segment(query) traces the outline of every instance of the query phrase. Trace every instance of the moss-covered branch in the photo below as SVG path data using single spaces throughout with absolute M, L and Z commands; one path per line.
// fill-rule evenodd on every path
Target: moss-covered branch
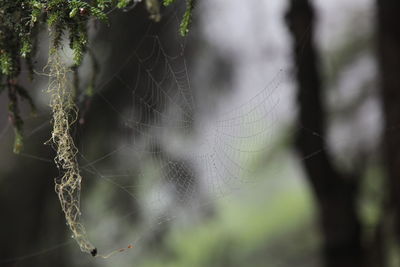
M 19 99 L 26 99 L 34 112 L 35 105 L 28 91 L 17 82 L 24 62 L 33 78 L 33 69 L 32 58 L 35 54 L 36 43 L 38 42 L 38 29 L 43 26 L 49 29 L 51 40 L 48 65 L 49 75 L 49 83 L 50 105 L 53 117 L 53 128 L 50 140 L 56 151 L 55 163 L 60 171 L 60 177 L 55 179 L 57 193 L 68 225 L 82 251 L 89 253 L 93 256 L 97 256 L 97 250 L 90 242 L 86 234 L 85 228 L 80 219 L 80 196 L 81 178 L 77 157 L 78 152 L 71 134 L 71 129 L 78 118 L 78 112 L 76 103 L 79 82 L 78 77 L 78 69 L 85 55 L 88 51 L 92 59 L 94 74 L 85 93 L 88 98 L 92 95 L 98 67 L 97 61 L 88 48 L 88 33 L 87 24 L 90 18 L 107 21 L 106 9 L 111 8 L 126 8 L 131 4 L 136 4 L 140 0 L 16 0 L 14 1 L 0 1 L 0 93 L 7 90 L 9 101 L 8 109 L 10 122 L 13 126 L 15 134 L 14 152 L 19 153 L 23 146 L 23 120 L 19 113 Z M 191 21 L 191 16 L 194 6 L 194 0 L 186 0 L 187 6 L 180 28 L 180 32 L 183 36 L 187 34 Z M 69 45 L 73 52 L 73 67 L 67 67 L 61 58 L 60 52 L 63 48 L 63 41 L 66 37 L 69 41 Z M 158 22 L 161 18 L 159 0 L 144 0 L 151 19 Z M 68 77 L 70 72 L 74 73 L 74 79 L 71 84 Z M 171 5 L 175 0 L 164 0 L 164 5 Z
M 96 19 L 107 22 L 107 10 L 114 8 L 126 8 L 141 1 L 137 0 L 17 0 L 13 1 L 0 1 L 0 88 L 7 88 L 10 81 L 16 83 L 23 63 L 27 66 L 31 78 L 33 78 L 33 68 L 32 59 L 35 55 L 38 38 L 38 28 L 45 27 L 52 31 L 52 50 L 61 49 L 63 37 L 68 38 L 70 47 L 73 51 L 73 61 L 76 67 L 80 66 L 87 51 L 88 40 L 87 23 L 90 19 Z M 22 149 L 22 120 L 19 114 L 18 106 L 19 98 L 27 99 L 33 107 L 33 102 L 27 91 L 17 84 L 13 87 L 20 88 L 9 95 L 9 106 L 10 120 L 13 125 L 16 135 L 14 150 L 17 154 Z M 183 37 L 187 34 L 191 23 L 192 12 L 194 7 L 194 0 L 186 0 L 187 7 L 180 26 L 180 32 Z M 160 0 L 144 0 L 151 19 L 158 22 L 161 18 L 160 9 Z M 163 0 L 164 5 L 169 5 L 177 0 Z

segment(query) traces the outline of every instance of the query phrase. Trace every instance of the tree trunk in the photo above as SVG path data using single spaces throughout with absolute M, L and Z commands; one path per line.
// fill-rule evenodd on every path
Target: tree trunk
M 356 176 L 341 173 L 335 168 L 325 142 L 325 111 L 322 99 L 323 93 L 318 63 L 318 58 L 313 39 L 314 21 L 314 10 L 308 0 L 291 0 L 286 18 L 288 26 L 293 38 L 293 54 L 296 67 L 297 89 L 297 97 L 299 108 L 299 115 L 298 120 L 299 130 L 296 139 L 296 149 L 302 158 L 310 157 L 302 162 L 309 181 L 311 185 L 317 202 L 323 239 L 323 254 L 326 267 L 352 267 L 363 266 L 363 252 L 361 242 L 361 229 L 359 220 L 356 210 L 356 204 L 358 180 Z M 317 151 L 319 151 L 316 156 L 308 157 Z
M 398 241 L 400 241 L 400 133 L 398 130 L 400 123 L 400 27 L 400 1 L 396 0 L 377 0 L 377 22 L 378 26 L 377 30 L 379 71 L 380 69 L 382 103 L 383 107 L 384 128 L 383 139 L 385 165 L 390 188 L 390 197 L 391 207 L 394 209 L 396 234 Z

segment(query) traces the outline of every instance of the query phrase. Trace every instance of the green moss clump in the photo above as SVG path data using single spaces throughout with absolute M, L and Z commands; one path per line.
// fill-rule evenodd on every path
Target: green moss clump
M 15 134 L 14 152 L 19 154 L 23 147 L 23 120 L 19 113 L 19 99 L 25 99 L 30 105 L 34 114 L 35 110 L 35 105 L 28 91 L 18 84 L 18 80 L 21 70 L 21 66 L 25 63 L 32 77 L 34 73 L 32 59 L 35 54 L 39 28 L 44 25 L 49 29 L 51 40 L 51 45 L 48 62 L 50 103 L 53 113 L 53 127 L 51 140 L 56 150 L 55 162 L 60 171 L 61 177 L 56 179 L 56 190 L 68 224 L 73 234 L 82 251 L 89 253 L 93 256 L 97 256 L 97 250 L 88 240 L 85 229 L 80 219 L 80 194 L 81 178 L 77 157 L 78 152 L 71 135 L 71 127 L 78 118 L 78 111 L 76 107 L 77 89 L 78 79 L 77 70 L 88 50 L 93 62 L 94 73 L 97 73 L 98 65 L 96 60 L 88 48 L 88 39 L 87 22 L 92 18 L 107 22 L 107 9 L 112 7 L 125 8 L 132 2 L 139 2 L 135 0 L 16 0 L 14 1 L 0 1 L 0 93 L 7 90 L 9 101 L 8 109 L 10 122 L 13 126 Z M 62 40 L 65 35 L 69 40 L 69 45 L 73 52 L 73 58 L 74 66 L 68 68 L 62 60 L 60 53 L 63 44 Z M 186 35 L 191 22 L 191 16 L 194 6 L 194 0 L 186 0 L 187 6 L 180 28 L 181 35 Z M 158 22 L 161 18 L 159 0 L 146 0 L 146 8 L 150 14 L 150 18 Z M 95 81 L 94 75 L 86 92 L 86 96 L 90 97 L 93 93 Z M 69 84 L 68 76 L 71 71 L 76 74 L 73 85 Z M 171 4 L 175 0 L 164 0 L 165 5 Z
M 67 32 L 70 40 L 70 45 L 74 52 L 74 61 L 76 65 L 80 65 L 86 50 L 87 42 L 87 29 L 86 24 L 89 18 L 93 17 L 103 20 L 107 19 L 107 15 L 103 12 L 104 8 L 111 4 L 111 1 L 95 1 L 91 4 L 85 1 L 77 0 L 66 1 L 66 0 L 17 0 L 13 1 L 0 1 L 0 88 L 8 90 L 9 106 L 8 104 L 9 119 L 14 129 L 15 135 L 14 152 L 18 153 L 22 150 L 23 144 L 23 121 L 19 113 L 19 99 L 26 99 L 31 106 L 34 113 L 35 109 L 34 104 L 28 91 L 18 84 L 18 77 L 21 71 L 21 67 L 24 62 L 30 73 L 30 77 L 33 78 L 33 64 L 32 59 L 36 51 L 37 36 L 40 27 L 45 25 L 52 29 L 53 34 L 52 45 L 53 49 L 58 49 L 61 45 L 62 36 Z M 75 12 L 75 16 L 70 16 Z
M 61 49 L 63 37 L 68 36 L 70 47 L 73 51 L 74 69 L 80 66 L 87 51 L 88 41 L 87 22 L 92 18 L 107 22 L 107 15 L 106 10 L 110 8 L 127 8 L 131 3 L 135 4 L 138 0 L 14 0 L 14 1 L 0 1 L 0 93 L 6 89 L 9 97 L 9 117 L 14 129 L 16 138 L 14 148 L 15 153 L 20 153 L 23 144 L 22 119 L 19 113 L 18 105 L 19 99 L 27 99 L 34 112 L 34 104 L 27 90 L 18 85 L 18 78 L 23 63 L 27 66 L 31 78 L 34 78 L 33 63 L 32 59 L 35 54 L 39 28 L 44 27 L 50 28 L 52 39 L 51 52 Z M 186 0 L 186 9 L 180 27 L 181 36 L 187 35 L 191 23 L 194 6 L 194 0 Z M 160 9 L 160 0 L 146 0 L 145 3 L 151 19 L 157 21 L 161 20 Z M 163 5 L 168 6 L 177 0 L 163 0 Z

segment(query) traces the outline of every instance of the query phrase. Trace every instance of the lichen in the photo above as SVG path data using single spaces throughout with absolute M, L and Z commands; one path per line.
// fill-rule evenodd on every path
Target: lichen
M 61 177 L 55 178 L 55 190 L 57 194 L 68 225 L 72 233 L 72 236 L 76 241 L 82 251 L 93 254 L 97 249 L 92 245 L 87 236 L 85 228 L 81 221 L 80 200 L 81 182 L 82 178 L 80 174 L 77 156 L 78 151 L 71 135 L 71 129 L 77 118 L 77 109 L 72 96 L 72 88 L 68 79 L 68 75 L 71 70 L 64 63 L 60 55 L 60 51 L 56 50 L 50 54 L 47 67 L 49 70 L 49 84 L 47 92 L 50 94 L 50 106 L 52 110 L 53 121 L 52 122 L 53 128 L 50 141 L 56 151 L 56 156 L 54 160 L 60 172 Z
M 0 1 L 0 88 L 10 88 L 7 84 L 18 82 L 18 77 L 21 71 L 22 64 L 26 65 L 32 79 L 34 75 L 32 59 L 35 55 L 38 39 L 39 28 L 46 26 L 52 29 L 52 49 L 59 49 L 62 45 L 63 36 L 69 38 L 69 44 L 73 52 L 73 59 L 75 66 L 80 66 L 87 51 L 88 42 L 87 23 L 90 18 L 107 21 L 107 10 L 113 8 L 126 8 L 130 5 L 134 5 L 142 0 L 28 0 Z M 15 143 L 14 150 L 17 154 L 22 149 L 22 128 L 23 122 L 18 107 L 19 98 L 30 99 L 28 90 L 15 90 L 11 87 L 9 94 L 10 101 L 9 110 L 9 116 L 15 132 Z M 183 16 L 179 30 L 182 36 L 187 35 L 191 23 L 195 0 L 186 0 L 186 10 Z M 161 21 L 159 0 L 144 0 L 151 19 L 155 21 Z M 164 7 L 170 5 L 177 0 L 163 0 Z
M 88 88 L 83 92 L 87 101 L 92 96 L 99 66 L 93 54 L 88 47 L 88 31 L 87 26 L 89 19 L 96 19 L 107 23 L 108 16 L 106 11 L 112 8 L 127 8 L 130 4 L 134 5 L 141 0 L 16 0 L 12 1 L 0 1 L 0 92 L 8 91 L 9 106 L 8 104 L 9 119 L 15 131 L 14 152 L 19 154 L 23 147 L 23 121 L 19 111 L 19 100 L 24 99 L 29 103 L 34 114 L 36 109 L 28 90 L 17 83 L 23 63 L 27 68 L 31 78 L 34 76 L 33 61 L 36 51 L 39 29 L 45 27 L 49 29 L 51 42 L 47 67 L 49 74 L 49 85 L 47 91 L 50 95 L 50 106 L 52 110 L 52 122 L 53 128 L 50 140 L 56 152 L 55 162 L 60 172 L 60 176 L 55 179 L 55 190 L 58 195 L 67 223 L 82 251 L 89 253 L 93 256 L 97 256 L 97 250 L 88 240 L 85 229 L 81 221 L 80 202 L 81 177 L 77 158 L 78 151 L 71 135 L 71 129 L 78 118 L 78 110 L 76 104 L 79 83 L 78 70 L 85 55 L 89 54 L 93 64 L 94 74 L 90 80 Z M 187 34 L 191 23 L 191 18 L 195 0 L 186 0 L 187 8 L 181 23 L 180 32 L 183 36 Z M 157 22 L 161 20 L 159 0 L 146 0 L 145 5 L 152 19 Z M 69 39 L 69 45 L 73 52 L 73 66 L 66 66 L 61 57 L 65 38 Z M 171 5 L 176 0 L 163 0 L 164 5 Z M 74 79 L 72 85 L 69 80 L 69 73 L 73 73 Z

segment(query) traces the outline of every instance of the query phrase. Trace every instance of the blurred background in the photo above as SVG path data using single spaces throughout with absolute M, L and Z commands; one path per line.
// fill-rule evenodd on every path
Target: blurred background
M 13 132 L 6 115 L 7 95 L 0 95 L 2 110 L 0 117 L 0 266 L 180 266 L 184 267 L 209 266 L 325 266 L 329 267 L 364 266 L 399 266 L 400 208 L 400 60 L 400 23 L 396 17 L 400 10 L 398 0 L 295 0 L 279 1 L 197 0 L 191 31 L 187 38 L 178 35 L 179 23 L 185 7 L 184 0 L 162 10 L 163 17 L 160 23 L 151 22 L 142 2 L 130 10 L 110 12 L 110 26 L 95 22 L 90 23 L 91 49 L 79 71 L 79 87 L 84 93 L 92 78 L 96 80 L 93 97 L 90 93 L 79 94 L 80 122 L 74 130 L 83 180 L 81 196 L 82 215 L 89 237 L 102 255 L 131 244 L 133 248 L 105 259 L 95 258 L 80 252 L 66 224 L 54 187 L 54 179 L 59 174 L 53 162 L 54 151 L 43 143 L 50 138 L 51 124 L 46 77 L 39 74 L 29 86 L 26 76 L 21 79 L 35 96 L 39 109 L 37 117 L 29 116 L 28 108 L 22 105 L 25 122 L 25 149 L 19 156 L 12 153 Z M 40 72 L 47 61 L 47 34 L 44 30 L 35 68 Z M 67 61 L 70 51 L 64 50 Z

